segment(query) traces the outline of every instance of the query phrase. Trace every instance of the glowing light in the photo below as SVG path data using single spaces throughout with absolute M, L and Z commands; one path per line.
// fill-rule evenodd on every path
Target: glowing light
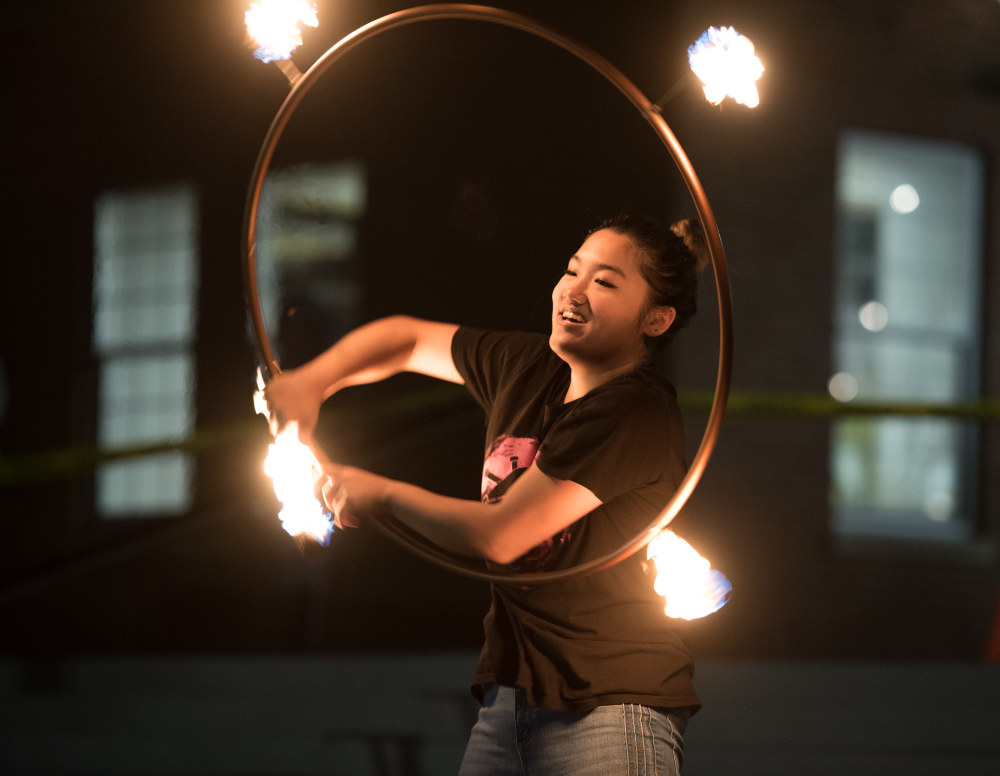
M 703 83 L 705 96 L 712 104 L 719 105 L 727 96 L 752 109 L 760 103 L 755 83 L 764 72 L 764 67 L 754 52 L 754 44 L 731 27 L 709 27 L 688 50 L 690 67 Z
M 716 611 L 728 602 L 733 586 L 722 573 L 711 568 L 709 561 L 700 555 L 685 541 L 670 531 L 663 531 L 650 542 L 647 549 L 647 558 L 654 560 L 657 572 L 654 588 L 657 593 L 665 598 L 664 610 L 667 616 L 689 620 L 703 617 Z
M 901 214 L 907 214 L 911 213 L 917 209 L 920 203 L 920 198 L 918 193 L 912 185 L 908 184 L 901 184 L 894 189 L 891 194 L 889 200 L 892 210 Z
M 887 308 L 882 304 L 876 301 L 869 301 L 861 307 L 858 314 L 859 320 L 862 326 L 869 331 L 876 332 L 883 330 L 887 326 L 889 317 Z
M 321 470 L 312 451 L 298 440 L 298 430 L 296 424 L 292 423 L 276 436 L 264 464 L 264 471 L 272 479 L 275 493 L 282 506 L 278 516 L 285 531 L 293 536 L 307 536 L 322 544 L 326 545 L 334 527 L 329 515 L 315 496 L 315 485 Z
M 289 59 L 292 53 L 302 42 L 300 23 L 314 28 L 318 25 L 316 6 L 305 0 L 262 0 L 251 4 L 244 17 L 248 33 L 258 46 L 253 55 L 263 63 Z
M 842 402 L 849 402 L 856 398 L 859 392 L 859 385 L 857 380 L 853 375 L 844 372 L 833 375 L 828 382 L 828 391 L 835 400 Z
M 296 423 L 289 423 L 275 438 L 274 443 L 269 446 L 263 469 L 272 480 L 275 494 L 282 505 L 278 515 L 284 529 L 289 535 L 309 537 L 326 546 L 333 529 L 331 517 L 317 497 L 315 490 L 318 479 L 321 475 L 321 467 L 312 450 L 298 439 L 298 428 Z M 258 370 L 257 380 L 259 389 L 254 395 L 254 405 L 257 413 L 269 417 L 263 393 L 263 378 Z

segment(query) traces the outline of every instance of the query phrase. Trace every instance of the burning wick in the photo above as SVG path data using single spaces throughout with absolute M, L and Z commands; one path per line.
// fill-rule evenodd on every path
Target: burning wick
M 700 555 L 685 541 L 669 530 L 664 530 L 648 544 L 647 557 L 653 559 L 657 572 L 653 589 L 665 598 L 665 612 L 667 616 L 689 620 L 703 617 L 716 611 L 726 604 L 731 596 L 732 586 L 728 579 L 720 572 L 711 568 L 709 561 Z
M 285 531 L 292 536 L 307 536 L 322 544 L 326 545 L 333 530 L 333 526 L 330 515 L 315 495 L 315 485 L 321 474 L 321 467 L 312 450 L 298 439 L 297 423 L 290 423 L 276 435 L 274 443 L 269 445 L 268 454 L 264 463 L 264 471 L 272 479 L 275 494 L 282 505 L 278 516 Z M 254 395 L 255 411 L 269 419 L 269 414 L 263 394 L 264 382 L 259 369 L 257 376 L 258 391 Z
M 318 25 L 316 6 L 305 0 L 261 0 L 251 4 L 244 16 L 248 34 L 257 46 L 253 56 L 265 63 L 274 62 L 282 71 L 292 85 L 301 77 L 301 73 L 290 60 L 292 52 L 303 43 L 300 24 L 314 27 Z
M 751 109 L 760 103 L 755 84 L 764 71 L 764 67 L 754 52 L 754 44 L 731 27 L 709 27 L 688 50 L 690 68 L 703 83 L 705 96 L 713 105 L 719 105 L 727 96 Z

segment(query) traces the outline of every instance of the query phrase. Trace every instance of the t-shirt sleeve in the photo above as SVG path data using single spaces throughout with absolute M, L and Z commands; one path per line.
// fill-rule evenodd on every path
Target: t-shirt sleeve
M 503 386 L 504 381 L 514 379 L 531 359 L 535 358 L 542 347 L 547 347 L 545 338 L 535 334 L 516 332 L 487 331 L 463 326 L 456 331 L 452 341 L 452 359 L 467 388 L 476 401 L 488 412 Z
M 676 456 L 679 430 L 676 426 L 671 406 L 667 399 L 657 392 L 643 391 L 608 392 L 604 395 L 587 399 L 559 420 L 546 437 L 540 449 L 537 464 L 543 473 L 553 478 L 575 482 L 587 488 L 605 503 L 626 492 L 657 480 L 675 463 L 671 459 Z

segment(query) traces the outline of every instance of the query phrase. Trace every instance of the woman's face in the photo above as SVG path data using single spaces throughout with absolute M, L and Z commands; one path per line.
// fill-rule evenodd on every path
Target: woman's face
M 591 234 L 569 261 L 563 275 L 553 290 L 552 329 L 550 345 L 555 353 L 572 366 L 584 364 L 602 369 L 627 367 L 645 359 L 647 354 L 642 334 L 657 334 L 649 319 L 652 314 L 647 309 L 648 285 L 639 270 L 640 254 L 627 236 L 605 229 Z

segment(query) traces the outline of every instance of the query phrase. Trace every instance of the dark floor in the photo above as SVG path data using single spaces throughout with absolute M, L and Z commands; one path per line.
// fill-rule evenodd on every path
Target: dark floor
M 427 653 L 411 655 L 263 658 L 198 657 L 91 659 L 0 663 L 0 771 L 6 774 L 196 774 L 201 775 L 454 774 L 475 709 L 464 685 L 475 661 L 470 653 Z M 947 663 L 831 663 L 711 662 L 700 665 L 697 678 L 705 706 L 688 727 L 685 776 L 848 774 L 855 776 L 993 776 L 1000 771 L 1000 665 Z

